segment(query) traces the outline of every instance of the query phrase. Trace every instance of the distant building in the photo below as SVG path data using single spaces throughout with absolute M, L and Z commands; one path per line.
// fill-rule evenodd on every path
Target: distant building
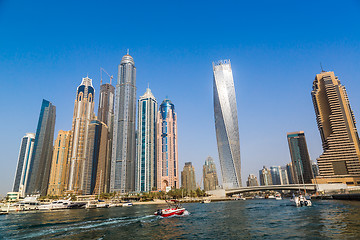
M 109 186 L 106 177 L 109 173 L 110 169 L 110 164 L 108 156 L 108 128 L 106 124 L 100 121 L 96 120 L 92 120 L 88 127 L 86 157 L 88 159 L 84 163 L 83 184 L 82 182 L 83 190 L 83 194 L 87 195 L 90 194 L 99 194 L 109 192 Z
M 205 163 L 203 166 L 203 178 L 204 190 L 207 191 L 211 190 L 215 190 L 219 184 L 218 181 L 217 173 L 215 164 L 213 159 L 209 156 L 205 161 Z
M 294 176 L 294 172 L 293 167 L 291 161 L 290 163 L 286 165 L 286 167 L 288 178 L 289 184 L 295 184 Z
M 14 183 L 13 188 L 13 192 L 19 192 L 20 196 L 21 197 L 25 197 L 25 192 L 28 185 L 29 173 L 30 164 L 31 162 L 34 145 L 35 138 L 35 134 L 33 133 L 27 133 L 22 139 L 19 154 L 17 168 L 15 175 Z
M 95 91 L 92 85 L 92 79 L 87 77 L 83 78 L 81 83 L 78 87 L 76 93 L 76 100 L 75 98 L 73 117 L 71 134 L 70 149 L 69 157 L 70 159 L 70 172 L 68 190 L 72 191 L 78 194 L 84 194 L 84 188 L 83 184 L 84 180 L 84 168 L 89 160 L 86 155 L 87 154 L 86 150 L 88 147 L 88 130 L 90 122 L 95 118 L 94 107 L 94 103 Z
M 138 192 L 147 192 L 152 190 L 156 185 L 156 126 L 157 106 L 157 102 L 150 89 L 148 87 L 145 93 L 138 101 L 138 121 L 137 144 L 137 159 L 135 168 L 136 172 L 135 186 L 136 186 L 135 190 Z
M 311 165 L 312 167 L 312 171 L 314 178 L 318 176 L 319 176 L 319 171 L 318 166 L 316 162 L 312 161 Z
M 287 136 L 289 147 L 294 173 L 294 179 L 295 183 L 311 183 L 313 178 L 313 174 L 312 174 L 310 158 L 306 142 L 305 135 L 303 131 L 287 133 Z
M 272 183 L 272 185 L 281 185 L 281 180 L 280 175 L 281 167 L 279 166 L 271 166 L 270 168 Z
M 55 141 L 53 151 L 52 161 L 49 182 L 48 190 L 47 194 L 49 195 L 58 196 L 63 195 L 67 188 L 69 177 L 69 173 L 70 165 L 68 157 L 70 141 L 71 131 L 66 131 L 60 130 Z
M 230 60 L 224 60 L 217 63 L 213 63 L 213 76 L 214 82 L 213 86 L 214 96 L 214 112 L 215 124 L 217 143 L 224 189 L 229 189 L 241 187 L 241 170 L 240 147 L 238 122 L 236 98 L 233 77 Z
M 195 191 L 196 189 L 195 170 L 191 162 L 186 162 L 182 172 L 181 173 L 181 187 L 189 191 Z
M 263 165 L 263 169 L 259 170 L 260 184 L 262 186 L 273 185 L 272 181 L 272 177 L 271 172 L 269 169 L 264 166 Z
M 111 171 L 111 177 L 110 186 L 111 192 L 117 191 L 121 193 L 127 193 L 135 190 L 135 172 L 136 150 L 136 89 L 136 67 L 133 58 L 128 54 L 123 56 L 118 68 L 118 79 L 116 87 L 115 102 L 115 111 L 114 122 L 113 139 Z
M 321 178 L 317 179 L 317 183 L 344 183 L 350 185 L 360 185 L 360 143 L 354 114 L 351 108 L 348 96 L 346 91 L 345 86 L 341 85 L 340 80 L 335 76 L 334 72 L 323 72 L 317 74 L 313 83 L 313 88 L 311 93 L 316 116 L 317 123 L 322 142 L 323 149 L 323 153 L 317 160 L 318 165 Z
M 179 188 L 178 163 L 178 155 L 177 132 L 177 116 L 175 112 L 175 108 L 173 103 L 169 99 L 165 99 L 161 104 L 157 116 L 157 141 L 156 145 L 157 149 L 157 190 L 166 190 L 166 187 Z
M 36 133 L 33 152 L 29 172 L 30 173 L 28 186 L 26 190 L 26 194 L 35 194 L 46 195 L 48 187 L 51 165 L 52 160 L 53 144 L 54 133 L 56 113 L 56 107 L 50 102 L 46 100 L 42 100 L 42 104 L 39 119 Z
M 257 178 L 254 174 L 249 174 L 247 182 L 246 182 L 248 187 L 255 186 L 259 186 Z
M 289 183 L 289 181 L 286 167 L 280 167 L 280 181 L 281 185 L 288 185 Z

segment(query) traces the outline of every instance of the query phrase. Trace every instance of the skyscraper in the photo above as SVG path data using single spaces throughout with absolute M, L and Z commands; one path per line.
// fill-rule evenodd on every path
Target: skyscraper
M 281 167 L 279 166 L 271 166 L 270 169 L 271 177 L 272 181 L 272 185 L 281 185 L 281 181 L 280 174 Z
M 136 147 L 135 131 L 136 111 L 136 70 L 133 58 L 127 54 L 122 59 L 118 69 L 118 79 L 116 87 L 115 108 L 112 156 L 111 171 L 111 178 L 110 187 L 111 191 L 119 191 L 122 193 L 133 191 L 135 187 L 135 169 Z
M 35 134 L 33 133 L 27 133 L 22 139 L 19 154 L 17 168 L 15 175 L 13 190 L 13 192 L 19 192 L 20 196 L 21 197 L 25 197 L 25 192 L 28 185 L 29 174 L 29 170 L 32 157 L 33 150 L 35 138 Z
M 106 124 L 100 121 L 96 120 L 92 120 L 89 125 L 88 130 L 88 134 L 86 154 L 86 159 L 84 166 L 83 189 L 83 194 L 98 194 L 103 193 L 109 190 L 108 188 L 106 179 L 107 173 L 110 169 L 109 166 L 110 162 L 108 162 L 108 128 Z
M 77 88 L 72 125 L 70 146 L 71 146 L 69 155 L 70 159 L 70 176 L 68 190 L 81 194 L 84 189 L 83 182 L 84 184 L 84 168 L 87 160 L 86 156 L 86 152 L 88 140 L 88 129 L 90 121 L 95 118 L 94 109 L 94 101 L 95 91 L 92 85 L 92 79 L 87 77 L 83 78 L 81 83 Z
M 43 99 L 39 119 L 35 139 L 34 146 L 34 150 L 29 170 L 29 182 L 25 193 L 31 194 L 35 194 L 46 195 L 48 186 L 51 165 L 53 146 L 54 131 L 55 125 L 56 111 L 56 107 L 50 102 Z
M 57 195 L 55 196 L 63 195 L 65 190 L 67 190 L 69 176 L 70 164 L 68 156 L 69 151 L 70 137 L 71 136 L 70 131 L 66 131 L 60 130 L 55 141 L 53 151 L 52 161 L 50 174 L 48 190 L 47 194 L 50 195 Z
M 240 148 L 238 123 L 236 97 L 230 60 L 224 60 L 217 63 L 213 63 L 213 67 L 214 83 L 213 87 L 214 93 L 214 112 L 217 143 L 221 169 L 224 189 L 229 189 L 241 187 L 241 171 Z
M 195 191 L 196 189 L 195 170 L 191 162 L 186 162 L 182 172 L 181 173 L 181 186 L 188 191 Z
M 305 136 L 303 131 L 287 133 L 287 137 L 289 146 L 290 153 L 292 162 L 294 178 L 295 183 L 311 183 L 313 176 L 311 168 L 311 163 L 306 142 Z
M 262 186 L 273 185 L 272 180 L 272 176 L 270 170 L 264 166 L 263 165 L 263 169 L 259 170 L 260 185 Z
M 157 125 L 156 129 L 157 133 L 157 141 L 156 145 L 157 149 L 157 189 L 162 190 L 166 190 L 166 187 L 177 188 L 179 187 L 178 166 L 177 127 L 177 117 L 174 106 L 169 99 L 165 99 L 161 104 L 157 116 Z
M 292 163 L 290 161 L 290 163 L 286 165 L 286 169 L 288 178 L 289 184 L 295 184 L 294 176 L 294 172 Z
M 257 178 L 254 174 L 249 174 L 247 182 L 247 186 L 249 187 L 254 186 L 259 186 Z
M 328 183 L 339 182 L 346 183 L 350 185 L 360 185 L 360 144 L 354 115 L 350 105 L 345 86 L 341 85 L 340 80 L 334 74 L 334 72 L 323 72 L 317 74 L 313 83 L 312 98 L 315 110 L 316 118 L 323 146 L 323 154 L 317 159 L 320 175 L 324 180 L 317 180 L 318 183 Z
M 107 168 L 104 174 L 106 174 L 105 179 L 105 186 L 104 192 L 110 192 L 110 187 L 111 167 L 112 147 L 114 115 L 115 87 L 108 83 L 100 85 L 99 103 L 98 110 L 98 120 L 106 124 L 108 128 L 108 141 L 107 146 L 108 150 L 107 154 L 106 167 Z
M 157 102 L 150 89 L 148 87 L 145 93 L 138 101 L 138 125 L 137 150 L 136 173 L 136 191 L 141 192 L 147 192 L 152 190 L 152 188 L 156 186 L 156 122 Z
M 216 167 L 213 159 L 209 156 L 205 161 L 205 163 L 203 166 L 203 178 L 204 190 L 207 191 L 211 190 L 215 190 L 219 184 L 216 170 Z

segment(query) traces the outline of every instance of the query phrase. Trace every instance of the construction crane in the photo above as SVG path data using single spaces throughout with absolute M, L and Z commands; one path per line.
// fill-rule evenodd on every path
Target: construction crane
M 110 85 L 112 83 L 113 75 L 108 74 L 105 70 L 105 68 L 104 70 L 101 66 L 100 68 L 101 82 L 101 86 L 102 84 L 102 72 L 104 72 L 109 76 L 110 80 Z

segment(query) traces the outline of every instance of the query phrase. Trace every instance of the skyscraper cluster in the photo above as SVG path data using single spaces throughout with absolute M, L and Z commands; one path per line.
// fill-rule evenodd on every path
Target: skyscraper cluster
M 150 89 L 136 102 L 136 69 L 134 59 L 127 53 L 119 64 L 116 88 L 109 83 L 101 84 L 99 97 L 98 116 L 94 112 L 95 89 L 89 77 L 83 78 L 81 84 L 76 89 L 72 127 L 70 131 L 60 130 L 53 145 L 55 122 L 55 107 L 49 101 L 43 100 L 36 134 L 29 133 L 22 138 L 13 190 L 20 193 L 22 197 L 29 194 L 52 195 L 62 195 L 71 193 L 88 195 L 112 192 L 125 193 L 136 191 L 143 192 L 154 190 L 163 190 L 179 187 L 177 140 L 177 117 L 174 104 L 168 99 L 163 100 L 158 110 L 157 102 Z M 136 115 L 138 124 L 136 130 Z M 136 104 L 139 109 L 136 113 Z

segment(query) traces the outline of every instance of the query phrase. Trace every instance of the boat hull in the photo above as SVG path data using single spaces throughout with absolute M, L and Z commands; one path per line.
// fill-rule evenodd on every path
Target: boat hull
M 184 208 L 180 208 L 178 209 L 162 209 L 160 212 L 160 210 L 156 212 L 155 211 L 155 215 L 161 216 L 164 217 L 168 217 L 176 215 L 182 215 L 184 214 L 186 209 Z

